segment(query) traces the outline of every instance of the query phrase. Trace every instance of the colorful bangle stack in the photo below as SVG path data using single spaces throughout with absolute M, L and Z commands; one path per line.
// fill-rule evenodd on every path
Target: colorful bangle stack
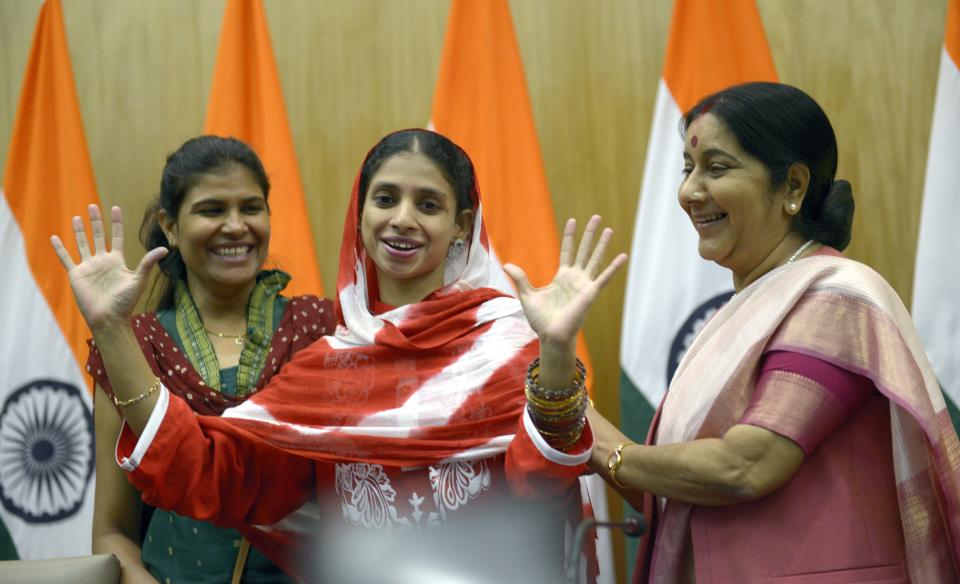
M 572 386 L 559 390 L 547 390 L 540 385 L 540 362 L 538 357 L 530 365 L 526 378 L 525 391 L 528 403 L 527 408 L 532 420 L 540 433 L 550 446 L 559 450 L 565 450 L 578 442 L 586 423 L 585 412 L 589 402 L 585 387 L 585 368 L 582 362 L 577 358 L 576 377 Z

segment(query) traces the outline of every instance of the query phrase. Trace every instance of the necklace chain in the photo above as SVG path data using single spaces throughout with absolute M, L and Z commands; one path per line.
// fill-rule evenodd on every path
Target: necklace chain
M 233 339 L 235 344 L 242 347 L 246 340 L 247 336 L 246 332 L 239 335 L 232 335 L 220 332 L 212 331 L 204 327 L 205 332 L 211 335 L 216 336 L 220 338 L 228 338 Z
M 796 250 L 787 260 L 784 265 L 790 264 L 796 260 L 805 250 L 815 243 L 815 239 L 809 239 Z M 727 302 L 734 299 L 738 294 L 736 291 L 730 298 Z
M 791 263 L 797 259 L 808 247 L 815 243 L 815 239 L 809 239 L 799 248 L 790 256 L 785 265 Z

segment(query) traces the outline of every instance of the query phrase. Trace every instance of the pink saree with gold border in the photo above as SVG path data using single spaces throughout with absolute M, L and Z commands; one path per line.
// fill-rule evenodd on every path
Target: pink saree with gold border
M 739 421 L 752 398 L 762 357 L 767 351 L 784 350 L 812 356 L 872 380 L 878 391 L 889 400 L 891 448 L 908 574 L 911 582 L 960 582 L 960 447 L 941 392 L 908 313 L 897 295 L 877 273 L 862 264 L 840 257 L 817 255 L 773 270 L 738 294 L 705 325 L 680 364 L 661 409 L 654 444 L 666 444 L 719 436 Z M 690 527 L 692 505 L 661 500 L 650 567 L 650 582 L 675 582 Z

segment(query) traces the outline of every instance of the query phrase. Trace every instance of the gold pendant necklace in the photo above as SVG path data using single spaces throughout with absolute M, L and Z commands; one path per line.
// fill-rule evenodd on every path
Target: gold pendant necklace
M 233 339 L 234 343 L 239 347 L 243 347 L 246 341 L 247 333 L 245 333 L 238 335 L 232 335 L 219 332 L 210 331 L 209 329 L 204 328 L 205 332 L 212 335 L 222 338 L 226 338 Z

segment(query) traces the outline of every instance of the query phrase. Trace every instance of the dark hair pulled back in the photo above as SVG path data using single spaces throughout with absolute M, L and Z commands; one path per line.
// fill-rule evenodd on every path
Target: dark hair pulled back
M 206 175 L 228 172 L 235 164 L 248 169 L 267 199 L 269 193 L 270 183 L 260 159 L 250 146 L 238 139 L 207 135 L 189 139 L 168 157 L 162 175 L 159 194 L 145 212 L 140 229 L 140 241 L 147 250 L 166 246 L 170 251 L 158 264 L 162 273 L 166 278 L 165 282 L 158 282 L 159 292 L 158 309 L 170 308 L 173 303 L 173 282 L 177 280 L 186 281 L 187 270 L 179 250 L 171 247 L 159 223 L 159 210 L 164 210 L 169 217 L 177 218 L 181 206 L 189 191 Z
M 792 164 L 801 163 L 810 170 L 810 179 L 800 212 L 793 217 L 792 228 L 806 239 L 813 239 L 842 251 L 850 242 L 854 208 L 852 188 L 847 180 L 834 180 L 837 168 L 838 152 L 834 130 L 822 108 L 805 92 L 789 85 L 767 82 L 754 82 L 732 86 L 704 98 L 684 115 L 681 130 L 683 134 L 695 119 L 707 113 L 715 115 L 724 122 L 744 150 L 764 164 L 774 186 L 782 185 Z
M 386 160 L 395 155 L 405 153 L 420 153 L 434 162 L 454 191 L 458 213 L 465 209 L 473 209 L 475 204 L 473 197 L 476 186 L 476 178 L 472 162 L 462 148 L 441 134 L 423 129 L 408 129 L 389 134 L 374 146 L 368 155 L 361 169 L 358 186 L 360 199 L 358 208 L 362 209 L 371 179 Z

